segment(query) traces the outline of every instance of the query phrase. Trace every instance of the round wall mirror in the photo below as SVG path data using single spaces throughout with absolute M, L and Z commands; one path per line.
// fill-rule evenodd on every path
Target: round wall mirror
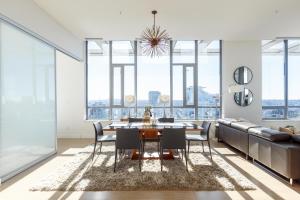
M 234 79 L 236 83 L 241 85 L 250 83 L 253 77 L 252 70 L 245 66 L 241 66 L 237 68 L 234 72 Z
M 243 91 L 234 93 L 234 99 L 237 105 L 245 107 L 246 106 L 250 105 L 252 103 L 253 99 L 253 94 L 249 89 L 245 88 Z

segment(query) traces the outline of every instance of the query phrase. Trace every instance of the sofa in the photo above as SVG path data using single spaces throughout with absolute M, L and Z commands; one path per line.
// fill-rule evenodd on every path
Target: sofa
M 253 161 L 257 161 L 267 167 L 290 180 L 290 184 L 293 184 L 293 179 L 300 179 L 300 135 L 291 135 L 287 133 L 254 124 L 248 121 L 228 118 L 218 120 L 219 128 L 218 141 L 221 141 L 237 149 L 245 154 L 245 158 L 251 157 Z

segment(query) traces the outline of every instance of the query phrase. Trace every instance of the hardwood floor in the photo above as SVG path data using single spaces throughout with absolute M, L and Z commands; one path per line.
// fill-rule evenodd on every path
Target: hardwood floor
M 300 184 L 296 182 L 292 188 L 289 184 L 288 181 L 281 178 L 264 169 L 258 164 L 254 164 L 250 161 L 245 160 L 243 155 L 240 154 L 226 145 L 213 141 L 212 146 L 218 153 L 222 154 L 224 159 L 257 186 L 258 190 L 244 191 L 203 191 L 199 192 L 189 191 L 152 191 L 104 192 L 62 192 L 58 191 L 46 192 L 35 192 L 29 191 L 29 187 L 61 164 L 73 158 L 74 154 L 87 145 L 92 143 L 94 140 L 86 139 L 60 139 L 58 142 L 58 153 L 46 160 L 18 175 L 1 185 L 0 190 L 0 199 L 10 200 L 11 199 L 52 199 L 96 199 L 100 200 L 109 199 L 144 199 L 148 200 L 153 199 L 170 199 L 174 200 L 185 199 L 185 200 L 192 199 L 265 199 L 300 199 Z

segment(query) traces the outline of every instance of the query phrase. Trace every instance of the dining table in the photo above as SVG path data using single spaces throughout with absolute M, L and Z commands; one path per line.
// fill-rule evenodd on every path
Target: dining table
M 150 129 L 153 130 L 153 129 L 157 130 L 159 136 L 161 136 L 162 132 L 164 128 L 175 128 L 173 129 L 179 128 L 183 128 L 187 131 L 195 131 L 199 132 L 203 130 L 204 129 L 200 126 L 194 123 L 190 122 L 185 122 L 163 123 L 159 122 L 155 123 L 143 122 L 135 122 L 131 123 L 122 121 L 116 121 L 118 122 L 113 122 L 103 128 L 103 131 L 116 131 L 117 129 L 124 128 L 137 128 L 142 137 L 144 132 Z M 170 160 L 170 159 L 174 159 L 174 150 L 169 149 L 169 151 L 165 154 L 163 154 L 163 159 Z M 130 158 L 134 160 L 138 159 L 139 155 L 137 150 L 132 150 Z M 143 156 L 143 159 L 159 159 L 159 155 L 155 157 L 145 156 Z

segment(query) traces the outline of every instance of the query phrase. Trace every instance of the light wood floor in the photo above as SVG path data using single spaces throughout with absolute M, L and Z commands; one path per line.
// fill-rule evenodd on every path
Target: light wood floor
M 287 181 L 280 178 L 267 171 L 260 166 L 244 159 L 244 157 L 232 149 L 222 143 L 212 142 L 213 148 L 224 156 L 223 158 L 257 186 L 260 189 L 252 191 L 203 191 L 199 192 L 187 191 L 165 191 L 161 192 L 155 191 L 151 192 L 147 191 L 127 192 L 60 192 L 56 191 L 50 192 L 33 192 L 29 191 L 30 186 L 42 178 L 63 163 L 73 158 L 74 154 L 87 145 L 92 143 L 92 140 L 84 139 L 62 139 L 58 141 L 58 153 L 50 158 L 29 169 L 6 182 L 0 186 L 0 199 L 6 200 L 15 199 L 52 199 L 96 199 L 100 200 L 109 199 L 127 199 L 131 200 L 136 199 L 169 199 L 176 200 L 182 199 L 186 200 L 191 199 L 264 199 L 292 199 L 290 200 L 300 199 L 300 184 L 296 183 L 292 188 Z

